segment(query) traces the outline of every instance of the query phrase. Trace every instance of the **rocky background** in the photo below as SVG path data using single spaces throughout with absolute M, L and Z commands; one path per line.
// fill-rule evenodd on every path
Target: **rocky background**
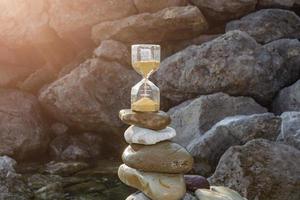
M 134 43 L 161 43 L 163 58 L 160 69 L 152 78 L 161 90 L 163 109 L 172 116 L 172 126 L 178 133 L 174 141 L 183 146 L 194 156 L 195 166 L 191 174 L 206 176 L 211 184 L 227 186 L 237 191 L 250 200 L 300 200 L 300 4 L 300 0 L 154 0 L 1 0 L 0 5 L 0 145 L 0 200 L 46 199 L 123 200 L 133 191 L 120 183 L 115 175 L 120 159 L 120 153 L 124 150 L 123 133 L 126 127 L 118 118 L 119 109 L 130 107 L 130 88 L 142 78 L 130 66 L 130 45 Z M 191 195 L 187 195 L 186 199 L 196 199 Z

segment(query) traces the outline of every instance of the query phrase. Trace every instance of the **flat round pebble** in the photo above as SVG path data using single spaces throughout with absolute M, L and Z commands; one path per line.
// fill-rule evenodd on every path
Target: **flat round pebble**
M 139 112 L 135 112 L 130 109 L 124 109 L 119 112 L 119 118 L 125 123 L 131 125 L 135 125 L 144 128 L 152 129 L 153 130 L 160 130 L 165 128 L 171 123 L 171 119 L 169 115 L 166 113 L 162 111 L 156 112 L 143 112 L 145 113 Z
M 168 127 L 164 129 L 157 131 L 156 131 L 149 129 L 139 127 L 132 125 L 125 131 L 124 136 L 127 143 L 132 144 L 132 143 L 137 144 L 152 145 L 157 143 L 160 142 L 172 139 L 173 138 L 176 136 L 176 132 L 174 128 Z
M 170 174 L 143 172 L 129 167 L 124 164 L 119 167 L 118 174 L 121 181 L 128 186 L 133 187 L 141 191 L 151 199 L 156 200 L 179 200 L 184 197 L 186 192 L 186 188 L 183 175 L 181 174 Z
M 122 155 L 122 159 L 125 164 L 130 167 L 140 170 L 148 172 L 167 173 L 187 173 L 192 169 L 193 165 L 193 158 L 186 149 L 179 145 L 175 143 L 168 141 L 164 141 L 166 142 L 161 142 L 154 145 L 139 145 L 133 144 L 127 147 Z

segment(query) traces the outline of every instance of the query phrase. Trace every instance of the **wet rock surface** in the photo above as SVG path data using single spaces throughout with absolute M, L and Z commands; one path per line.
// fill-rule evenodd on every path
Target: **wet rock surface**
M 124 185 L 119 181 L 116 175 L 119 163 L 115 161 L 102 160 L 86 168 L 80 169 L 75 175 L 73 168 L 65 168 L 65 172 L 70 171 L 63 176 L 59 175 L 53 175 L 48 173 L 44 173 L 48 167 L 42 163 L 32 163 L 17 165 L 16 170 L 21 173 L 16 176 L 11 176 L 16 173 L 12 167 L 16 165 L 15 161 L 14 161 L 6 167 L 11 175 L 4 178 L 0 177 L 1 183 L 1 192 L 0 197 L 4 199 L 24 200 L 31 199 L 42 199 L 51 200 L 56 199 L 69 200 L 78 199 L 91 200 L 98 199 L 105 200 L 124 199 L 135 191 Z M 0 159 L 0 166 L 4 166 L 2 162 L 2 156 Z M 5 191 L 3 190 L 6 186 L 8 188 Z M 8 157 L 4 159 L 8 162 Z
M 17 174 L 14 168 L 17 163 L 16 162 L 16 161 L 11 158 L 7 156 L 1 156 L 0 159 L 0 198 L 3 199 L 9 199 L 24 200 L 32 198 L 33 196 L 31 192 L 27 187 L 20 174 Z

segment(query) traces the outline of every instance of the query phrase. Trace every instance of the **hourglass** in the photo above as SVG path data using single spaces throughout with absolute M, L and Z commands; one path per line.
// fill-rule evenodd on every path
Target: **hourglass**
M 160 60 L 160 45 L 150 45 L 147 44 L 143 45 L 132 45 L 132 63 L 134 70 L 138 73 L 144 78 L 132 88 L 131 93 L 131 110 L 139 112 L 155 112 L 159 111 L 160 105 L 160 92 L 158 87 L 154 85 L 150 80 L 149 82 L 149 77 L 159 68 Z

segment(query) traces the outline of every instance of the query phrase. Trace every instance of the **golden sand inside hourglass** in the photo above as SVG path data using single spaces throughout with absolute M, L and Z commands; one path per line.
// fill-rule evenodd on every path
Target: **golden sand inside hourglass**
M 133 63 L 133 68 L 144 77 L 147 77 L 152 71 L 156 71 L 159 67 L 160 62 L 155 60 L 150 60 L 148 61 L 137 61 Z
M 141 99 L 137 101 L 132 104 L 132 109 L 133 111 L 144 112 L 157 112 L 159 109 L 159 104 L 156 102 L 147 97 L 145 97 L 141 98 Z

